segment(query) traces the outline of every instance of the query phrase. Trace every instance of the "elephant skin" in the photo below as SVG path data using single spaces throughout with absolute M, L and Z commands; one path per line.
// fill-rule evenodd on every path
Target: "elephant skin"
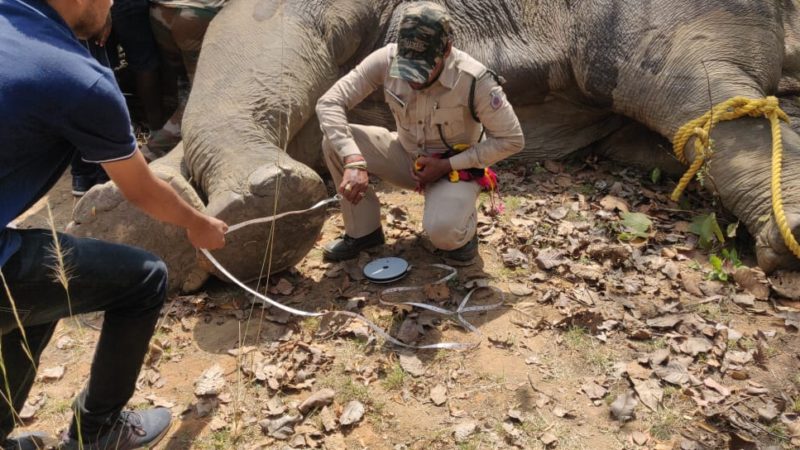
M 524 162 L 565 157 L 588 146 L 628 164 L 665 164 L 664 170 L 676 171 L 670 142 L 681 125 L 704 114 L 712 106 L 737 95 L 758 98 L 775 94 L 785 101 L 800 93 L 800 7 L 795 0 L 677 0 L 669 2 L 650 0 L 465 0 L 444 2 L 453 16 L 454 44 L 507 79 L 504 87 L 525 131 L 526 148 L 516 157 Z M 313 110 L 318 98 L 337 80 L 371 52 L 395 40 L 398 22 L 408 2 L 399 0 L 237 0 L 228 3 L 209 26 L 183 122 L 186 167 L 191 180 L 206 201 L 206 211 L 231 223 L 278 212 L 307 207 L 326 196 L 322 181 L 312 168 L 320 170 L 320 133 Z M 799 267 L 799 262 L 776 236 L 775 222 L 770 213 L 769 166 L 771 142 L 765 119 L 741 119 L 720 124 L 711 131 L 715 151 L 707 167 L 708 185 L 756 239 L 756 255 L 764 270 Z M 322 212 L 278 223 L 273 231 L 264 226 L 234 234 L 219 256 L 246 280 L 264 273 L 263 262 L 272 260 L 272 272 L 289 266 L 301 259 L 316 241 L 323 219 Z M 797 178 L 800 138 L 791 126 L 782 126 L 784 141 L 784 205 L 795 232 L 800 222 L 800 182 Z M 352 122 L 395 127 L 380 89 L 349 114 Z M 795 127 L 799 108 L 787 108 Z M 272 246 L 271 260 L 264 252 Z M 692 140 L 686 150 L 691 158 Z

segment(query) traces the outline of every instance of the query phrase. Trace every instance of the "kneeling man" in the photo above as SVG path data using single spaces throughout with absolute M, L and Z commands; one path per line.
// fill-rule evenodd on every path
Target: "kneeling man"
M 421 190 L 425 196 L 423 227 L 435 247 L 443 251 L 445 257 L 465 261 L 472 259 L 477 253 L 476 220 L 476 201 L 481 189 L 494 189 L 496 179 L 489 166 L 521 150 L 524 144 L 524 138 L 517 118 L 494 74 L 472 57 L 452 46 L 451 18 L 442 6 L 429 2 L 417 2 L 408 7 L 401 21 L 397 43 L 388 45 L 372 53 L 319 99 L 316 110 L 324 136 L 323 149 L 326 163 L 344 199 L 342 207 L 346 235 L 324 246 L 324 256 L 330 260 L 344 260 L 356 257 L 361 251 L 384 243 L 378 198 L 368 185 L 370 172 L 398 187 Z M 397 133 L 380 127 L 349 124 L 345 113 L 381 86 L 384 90 L 385 98 L 395 118 Z

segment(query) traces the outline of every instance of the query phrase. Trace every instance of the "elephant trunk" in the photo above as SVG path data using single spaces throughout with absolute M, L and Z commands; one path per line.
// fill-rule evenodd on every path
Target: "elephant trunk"
M 290 141 L 314 115 L 314 103 L 336 76 L 336 68 L 319 34 L 302 23 L 302 13 L 286 2 L 238 0 L 222 10 L 212 23 L 206 35 L 191 95 L 186 108 L 183 127 L 187 166 L 193 180 L 208 197 L 207 212 L 232 224 L 285 211 L 304 209 L 325 197 L 326 192 L 323 182 L 313 170 L 284 151 Z M 267 225 L 248 227 L 229 235 L 226 247 L 215 255 L 235 275 L 244 279 L 251 279 L 290 267 L 304 257 L 315 243 L 323 224 L 324 212 L 317 212 L 280 220 L 273 230 Z M 321 149 L 317 146 L 295 150 L 319 155 Z M 271 264 L 263 264 L 269 254 Z
M 734 121 L 720 123 L 711 132 L 713 155 L 707 163 L 706 186 L 719 195 L 724 206 L 735 214 L 756 240 L 756 255 L 760 266 L 768 273 L 779 268 L 800 268 L 800 262 L 787 248 L 781 236 L 772 211 L 771 192 L 771 149 L 772 136 L 769 120 L 757 118 L 741 118 Z M 800 172 L 791 169 L 800 165 L 800 137 L 786 124 L 781 124 L 783 151 L 781 194 L 789 225 L 796 237 L 800 228 L 800 176 Z M 693 142 L 689 142 L 686 154 L 691 161 L 694 157 Z

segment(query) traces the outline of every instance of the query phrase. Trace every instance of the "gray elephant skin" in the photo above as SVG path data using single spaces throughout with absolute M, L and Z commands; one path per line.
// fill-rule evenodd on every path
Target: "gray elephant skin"
M 505 89 L 526 132 L 526 148 L 517 157 L 528 162 L 565 157 L 587 147 L 625 163 L 683 171 L 670 154 L 672 135 L 685 123 L 704 114 L 713 105 L 735 96 L 758 98 L 777 95 L 797 128 L 797 97 L 800 92 L 800 14 L 795 0 L 673 0 L 463 0 L 444 2 L 454 18 L 454 44 L 506 78 Z M 173 169 L 166 175 L 193 204 L 231 224 L 288 210 L 304 209 L 327 196 L 318 172 L 323 170 L 320 154 L 321 134 L 314 113 L 315 102 L 330 86 L 368 54 L 395 39 L 397 23 L 407 2 L 396 0 L 232 0 L 213 21 L 207 33 L 183 123 L 185 170 Z M 712 131 L 715 152 L 707 172 L 723 205 L 740 219 L 755 238 L 758 262 L 766 271 L 798 267 L 798 260 L 786 249 L 773 220 L 759 220 L 771 216 L 769 180 L 771 137 L 767 119 L 744 118 L 719 124 Z M 79 202 L 78 210 L 96 210 L 91 222 L 78 214 L 73 232 L 142 245 L 168 259 L 175 286 L 189 287 L 197 282 L 199 268 L 186 238 L 128 208 L 123 215 L 110 214 L 109 194 L 98 188 Z M 325 213 L 318 212 L 230 234 L 228 246 L 216 254 L 237 275 L 246 280 L 290 267 L 304 257 L 318 238 Z M 783 197 L 790 225 L 796 231 L 800 218 L 799 135 L 784 123 Z M 383 100 L 383 92 L 377 92 L 349 115 L 352 122 L 394 127 L 394 121 Z M 690 140 L 686 152 L 691 160 L 694 146 Z M 110 225 L 122 219 L 126 225 Z

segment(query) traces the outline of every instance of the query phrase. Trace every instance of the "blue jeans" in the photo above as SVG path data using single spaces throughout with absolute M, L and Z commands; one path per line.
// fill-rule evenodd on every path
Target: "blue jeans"
M 68 297 L 63 287 L 54 277 L 53 235 L 49 230 L 16 230 L 22 237 L 22 247 L 0 269 L 17 310 L 35 366 L 23 349 L 24 340 L 7 294 L 0 281 L 0 330 L 2 334 L 1 351 L 6 373 L 0 372 L 0 443 L 15 426 L 15 415 L 4 398 L 10 395 L 15 411 L 21 411 L 35 378 L 40 356 L 51 338 L 59 319 L 90 312 L 105 311 L 105 316 L 86 387 L 74 402 L 73 409 L 80 419 L 81 432 L 85 441 L 91 442 L 114 422 L 134 391 L 137 378 L 166 295 L 167 273 L 165 264 L 157 257 L 140 249 L 88 238 L 78 238 L 64 234 L 58 234 L 69 276 Z M 71 434 L 77 436 L 76 419 L 72 420 Z

